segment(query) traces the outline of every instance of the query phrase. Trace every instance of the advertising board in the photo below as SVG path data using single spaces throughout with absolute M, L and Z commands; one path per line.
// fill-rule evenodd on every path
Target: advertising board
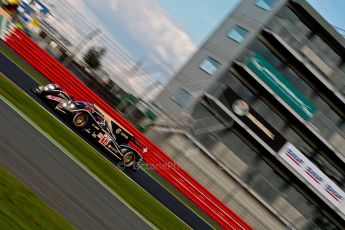
M 286 78 L 265 59 L 259 54 L 256 54 L 248 60 L 247 65 L 259 78 L 277 94 L 297 113 L 305 120 L 307 121 L 311 119 L 317 111 L 316 107 L 295 88 Z
M 288 163 L 296 172 L 309 182 L 309 184 L 315 188 L 319 192 L 329 201 L 345 214 L 345 208 L 344 203 L 345 197 L 345 193 L 326 175 L 314 164 L 300 151 L 293 145 L 291 143 L 287 142 L 281 149 L 278 153 L 282 159 Z

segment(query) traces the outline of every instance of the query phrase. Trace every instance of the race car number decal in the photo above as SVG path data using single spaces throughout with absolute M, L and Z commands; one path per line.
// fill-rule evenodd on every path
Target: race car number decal
M 107 136 L 106 134 L 102 136 L 98 142 L 102 145 L 105 146 L 109 144 L 111 140 L 109 136 L 108 138 L 108 134 Z
M 64 99 L 54 96 L 50 95 L 48 95 L 45 97 L 51 100 L 58 101 L 56 102 L 61 102 L 66 101 Z

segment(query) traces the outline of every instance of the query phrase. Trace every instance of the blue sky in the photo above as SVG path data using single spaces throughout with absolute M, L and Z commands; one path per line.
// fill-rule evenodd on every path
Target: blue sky
M 97 27 L 101 27 L 109 36 L 114 38 L 123 49 L 127 51 L 135 61 L 145 56 L 145 65 L 158 64 L 169 70 L 170 75 L 179 70 L 183 65 L 192 55 L 200 45 L 208 37 L 239 2 L 241 0 L 44 0 L 53 3 L 57 11 L 61 5 L 60 13 L 67 13 L 69 7 L 65 7 L 67 3 L 71 5 L 86 17 L 91 19 Z M 345 29 L 345 18 L 343 14 L 343 9 L 345 9 L 345 0 L 307 0 L 314 8 L 332 24 Z M 69 35 L 78 34 L 78 30 L 84 31 L 84 34 L 90 33 L 90 28 L 86 28 L 79 19 L 75 19 L 73 11 L 67 18 L 74 23 L 78 24 L 75 29 L 68 25 L 69 22 L 61 22 L 62 28 L 70 30 L 64 32 Z M 166 78 L 160 81 L 166 83 Z M 76 35 L 75 40 L 81 37 Z
M 106 30 L 116 38 L 135 58 L 139 58 L 144 55 L 150 56 L 151 59 L 159 59 L 152 62 L 163 61 L 167 64 L 174 70 L 179 69 L 184 62 L 195 52 L 197 48 L 207 37 L 210 33 L 238 2 L 238 0 L 143 0 L 137 0 L 135 5 L 125 0 L 103 0 L 99 1 L 91 0 L 84 0 L 88 7 L 103 24 Z M 139 31 L 133 32 L 136 28 Z M 104 5 L 99 3 L 104 1 Z
M 186 31 L 188 31 L 192 39 L 197 45 L 206 39 L 210 32 L 214 30 L 217 25 L 223 20 L 225 16 L 229 14 L 231 10 L 238 4 L 239 0 L 173 0 L 155 0 L 161 7 L 165 9 L 168 14 Z
M 324 18 L 333 25 L 339 27 L 343 29 L 345 29 L 345 17 L 344 13 L 345 5 L 345 1 L 343 0 L 308 0 L 308 3 L 312 5 Z
M 165 9 L 168 14 L 186 31 L 188 31 L 193 40 L 197 45 L 204 41 L 207 37 L 215 28 L 231 11 L 241 0 L 155 0 L 161 7 Z M 313 6 L 323 17 L 333 25 L 345 29 L 345 16 L 343 12 L 345 8 L 345 0 L 307 0 L 307 2 Z

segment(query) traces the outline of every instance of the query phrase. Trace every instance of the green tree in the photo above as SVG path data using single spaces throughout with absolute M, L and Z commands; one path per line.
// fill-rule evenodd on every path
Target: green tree
M 90 68 L 94 69 L 98 69 L 101 65 L 101 59 L 103 55 L 104 55 L 106 51 L 105 48 L 91 47 L 84 56 L 83 58 L 84 60 Z

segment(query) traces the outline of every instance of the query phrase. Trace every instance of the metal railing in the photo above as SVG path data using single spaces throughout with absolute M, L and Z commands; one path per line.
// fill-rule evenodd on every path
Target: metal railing
M 330 119 L 326 117 L 323 113 L 319 112 L 308 122 L 320 133 L 320 135 L 324 138 L 337 150 L 343 155 L 345 156 L 345 135 Z
M 290 46 L 297 52 L 302 56 L 306 57 L 301 50 L 305 47 L 309 47 L 328 67 L 332 69 L 332 72 L 328 75 L 327 75 L 321 71 L 318 71 L 321 75 L 331 82 L 334 87 L 339 90 L 341 94 L 345 95 L 345 73 L 340 70 L 329 58 L 324 55 L 324 52 L 307 38 L 303 32 L 296 25 L 285 19 L 278 17 L 276 17 L 271 23 L 268 28 L 277 34 Z M 315 65 L 313 62 L 309 61 L 308 57 L 304 60 L 308 60 L 308 63 L 318 70 L 319 70 L 319 66 Z

